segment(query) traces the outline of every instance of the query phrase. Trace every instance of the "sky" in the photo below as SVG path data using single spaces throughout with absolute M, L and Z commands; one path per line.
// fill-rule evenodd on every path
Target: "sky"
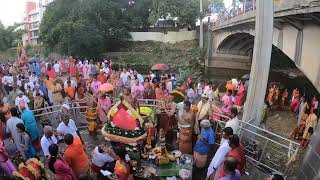
M 23 19 L 25 10 L 25 6 L 26 0 L 0 0 L 0 20 L 4 26 L 7 26 L 12 25 L 16 22 L 23 22 Z
M 0 0 L 0 21 L 6 26 L 12 25 L 16 22 L 22 22 L 23 20 L 25 10 L 25 6 L 26 0 Z M 233 0 L 224 0 L 226 8 L 227 7 L 229 7 L 231 5 L 232 1 Z

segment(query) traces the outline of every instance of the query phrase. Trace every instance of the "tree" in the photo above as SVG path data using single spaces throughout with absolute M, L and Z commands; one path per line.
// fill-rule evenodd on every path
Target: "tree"
M 216 13 L 220 14 L 224 12 L 225 10 L 225 6 L 223 0 L 211 0 L 209 3 L 209 8 L 212 13 Z
M 101 53 L 117 47 L 123 41 L 127 40 L 130 36 L 128 32 L 130 25 L 127 14 L 120 4 L 112 0 L 57 0 L 50 4 L 45 13 L 40 27 L 41 39 L 45 46 L 49 49 L 64 54 L 77 55 L 81 57 L 87 57 L 94 58 L 99 57 Z
M 199 17 L 199 0 L 153 0 L 149 20 L 152 24 L 155 24 L 160 18 L 167 19 L 172 19 L 177 18 L 178 20 L 178 25 L 181 27 L 187 27 L 188 25 L 195 26 L 196 19 Z
M 20 24 L 15 24 L 11 26 L 5 27 L 0 21 L 0 51 L 5 51 L 10 48 L 15 47 L 17 46 L 18 42 L 22 41 L 20 39 L 23 32 L 23 30 L 17 30 L 18 27 L 22 25 Z
M 131 29 L 139 29 L 141 28 L 145 30 L 149 28 L 151 24 L 148 19 L 150 15 L 151 11 L 152 0 L 141 0 L 129 1 L 128 3 L 128 0 L 115 0 L 116 2 L 120 4 L 123 9 L 124 9 L 126 14 L 128 18 L 127 18 L 131 25 Z

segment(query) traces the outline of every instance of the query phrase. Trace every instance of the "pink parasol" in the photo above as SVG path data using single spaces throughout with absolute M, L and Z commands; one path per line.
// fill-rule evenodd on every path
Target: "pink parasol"
M 113 91 L 113 85 L 112 85 L 109 83 L 105 83 L 103 84 L 99 87 L 99 91 L 104 92 L 108 92 L 106 93 Z
M 165 64 L 154 64 L 151 69 L 151 70 L 156 71 L 165 71 L 169 70 L 169 66 Z

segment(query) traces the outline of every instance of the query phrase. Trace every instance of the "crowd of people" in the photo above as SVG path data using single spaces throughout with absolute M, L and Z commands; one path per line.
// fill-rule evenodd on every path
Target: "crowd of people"
M 1 117 L 0 130 L 0 142 L 4 142 L 8 137 L 12 138 L 18 153 L 25 161 L 34 157 L 40 158 L 46 164 L 57 179 L 81 179 L 90 176 L 101 177 L 105 176 L 111 179 L 128 179 L 132 178 L 130 165 L 127 161 L 125 149 L 102 144 L 95 147 L 89 156 L 85 150 L 85 144 L 78 129 L 77 124 L 70 115 L 70 102 L 76 102 L 80 106 L 96 107 L 99 120 L 98 124 L 105 123 L 107 119 L 106 115 L 112 106 L 114 99 L 122 92 L 124 99 L 134 107 L 138 107 L 139 99 L 154 99 L 161 108 L 161 112 L 158 114 L 159 122 L 158 127 L 166 137 L 167 145 L 178 148 L 182 153 L 193 154 L 194 166 L 198 169 L 207 169 L 207 179 L 237 180 L 244 174 L 246 162 L 244 152 L 244 148 L 239 139 L 239 124 L 238 113 L 245 100 L 247 85 L 235 79 L 226 83 L 226 93 L 219 92 L 219 85 L 204 81 L 196 82 L 190 77 L 184 82 L 178 83 L 175 74 L 162 73 L 151 71 L 143 76 L 138 71 L 131 68 L 114 68 L 111 60 L 105 60 L 94 63 L 88 60 L 80 61 L 71 57 L 55 61 L 37 61 L 18 67 L 11 64 L 4 64 L 1 68 L 1 94 L 0 113 Z M 5 161 L 0 161 L 0 165 L 7 177 L 13 177 L 13 171 L 18 171 L 7 151 L 4 143 L 0 143 L 0 158 L 5 156 Z M 226 121 L 226 125 L 223 130 L 221 142 L 211 161 L 210 152 L 219 138 L 213 127 L 218 120 Z M 49 111 L 60 111 L 59 115 L 46 121 L 42 120 L 38 114 L 42 113 L 44 106 Z M 101 88 L 106 84 L 113 85 L 113 94 L 101 93 Z M 186 98 L 181 102 L 175 102 L 174 92 Z M 104 174 L 99 170 L 108 170 L 111 174 Z M 96 126 L 88 131 L 96 131 Z M 62 143 L 66 148 L 60 148 Z M 81 108 L 82 112 L 87 110 Z
M 316 96 L 310 96 L 313 98 L 308 98 L 306 94 L 304 94 L 297 88 L 292 90 L 291 96 L 290 97 L 288 89 L 284 89 L 281 93 L 279 86 L 274 84 L 269 87 L 266 101 L 270 109 L 275 109 L 277 105 L 280 110 L 289 110 L 294 113 L 297 120 L 297 126 L 291 134 L 291 137 L 296 140 L 301 140 L 301 146 L 305 148 L 307 147 L 310 141 L 310 138 L 314 131 L 318 122 L 319 109 L 318 108 L 318 101 Z

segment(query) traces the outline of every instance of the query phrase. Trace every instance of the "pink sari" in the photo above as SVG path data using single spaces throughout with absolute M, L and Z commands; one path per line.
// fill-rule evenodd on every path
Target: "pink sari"
M 93 94 L 96 98 L 98 96 L 99 92 L 99 88 L 101 84 L 101 82 L 96 80 L 94 80 L 91 84 L 91 88 L 93 92 Z
M 67 71 L 66 63 L 65 63 L 64 59 L 62 59 L 59 61 L 60 67 L 60 71 L 64 73 L 68 72 Z
M 69 69 L 70 76 L 74 77 L 76 74 L 75 63 L 72 59 L 70 62 Z
M 97 107 L 98 108 L 99 118 L 102 123 L 105 123 L 107 120 L 107 114 L 109 110 L 111 107 L 111 101 L 109 97 L 104 98 L 106 99 L 100 99 L 99 97 Z
M 224 95 L 222 99 L 223 103 L 223 107 L 221 109 L 222 112 L 225 113 L 229 113 L 231 109 L 232 105 L 232 101 L 231 97 L 227 96 L 229 95 Z

